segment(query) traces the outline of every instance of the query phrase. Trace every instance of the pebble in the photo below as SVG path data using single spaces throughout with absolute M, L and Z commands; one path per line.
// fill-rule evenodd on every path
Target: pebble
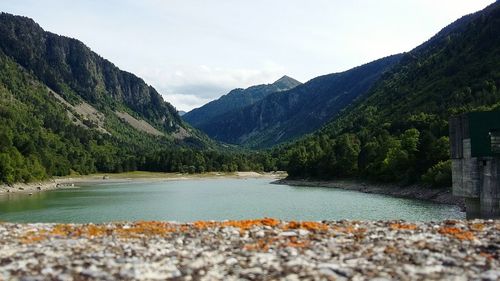
M 238 260 L 236 258 L 232 257 L 228 259 L 225 262 L 226 265 L 231 266 L 232 266 L 238 263 Z
M 305 236 L 309 235 L 310 231 L 309 231 L 305 229 L 299 229 L 298 231 L 298 235 L 301 236 Z
M 260 230 L 256 232 L 255 235 L 258 239 L 259 238 L 265 237 L 265 232 L 264 230 Z
M 481 279 L 490 281 L 489 280 L 493 281 L 500 280 L 500 270 L 489 270 L 481 274 Z
M 297 236 L 297 233 L 293 231 L 286 231 L 282 232 L 278 235 L 288 237 Z

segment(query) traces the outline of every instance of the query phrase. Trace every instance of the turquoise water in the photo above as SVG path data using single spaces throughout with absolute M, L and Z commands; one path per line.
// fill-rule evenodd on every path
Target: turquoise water
M 298 187 L 270 184 L 271 179 L 197 179 L 188 180 L 153 182 L 100 184 L 84 186 L 78 189 L 60 190 L 36 193 L 31 196 L 18 194 L 0 196 L 0 221 L 21 222 L 92 222 L 97 223 L 101 222 L 139 220 L 158 220 L 179 221 L 241 219 L 272 217 L 287 220 L 331 220 L 346 219 L 369 220 L 387 219 L 428 220 L 458 219 L 466 217 L 458 207 L 419 201 L 331 188 L 309 187 Z

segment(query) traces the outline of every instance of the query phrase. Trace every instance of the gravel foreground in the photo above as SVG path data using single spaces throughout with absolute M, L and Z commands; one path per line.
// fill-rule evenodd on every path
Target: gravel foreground
M 364 222 L 354 221 L 286 222 L 267 218 L 256 220 L 213 222 L 202 221 L 186 224 L 162 222 L 140 222 L 97 224 L 24 224 L 0 223 L 0 280 L 259 280 L 500 280 L 500 221 L 489 220 L 428 222 L 380 221 Z

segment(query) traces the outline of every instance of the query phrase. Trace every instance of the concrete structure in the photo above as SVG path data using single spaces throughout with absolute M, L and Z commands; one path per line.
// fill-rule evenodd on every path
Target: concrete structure
M 453 186 L 453 195 L 465 198 L 467 218 L 500 218 L 500 111 L 494 111 L 492 112 L 474 112 L 451 118 L 449 123 L 450 134 Z

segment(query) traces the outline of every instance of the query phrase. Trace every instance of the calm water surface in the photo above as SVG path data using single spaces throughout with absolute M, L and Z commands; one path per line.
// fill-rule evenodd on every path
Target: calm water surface
M 310 187 L 297 187 L 270 184 L 271 179 L 200 179 L 174 181 L 97 184 L 75 189 L 60 190 L 36 193 L 31 196 L 18 194 L 0 196 L 0 221 L 25 222 L 101 222 L 135 220 L 158 220 L 181 221 L 239 219 L 272 217 L 288 220 L 326 220 L 349 219 L 369 220 L 388 219 L 423 220 L 437 220 L 466 217 L 458 207 L 418 201 L 330 188 Z

